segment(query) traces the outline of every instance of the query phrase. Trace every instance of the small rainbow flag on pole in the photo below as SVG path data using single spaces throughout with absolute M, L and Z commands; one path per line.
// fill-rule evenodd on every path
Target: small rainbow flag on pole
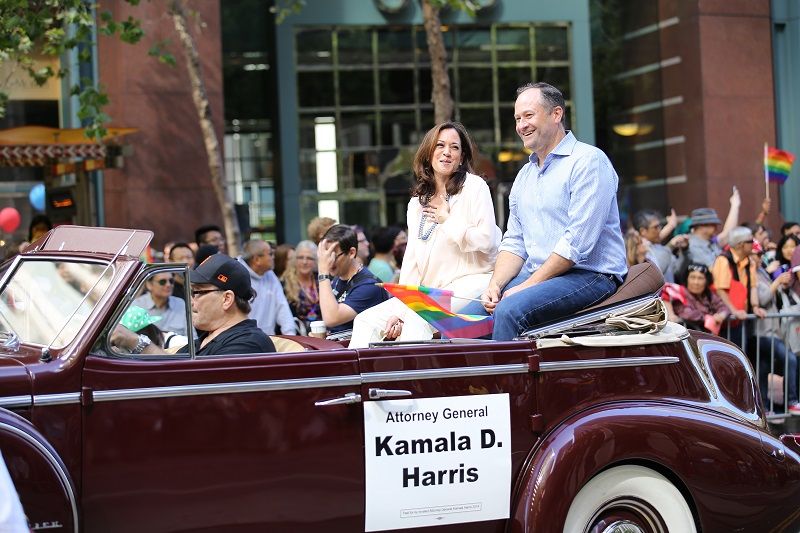
M 765 180 L 782 184 L 788 179 L 795 157 L 792 153 L 775 148 L 769 147 L 765 142 L 764 153 L 764 164 Z
M 440 332 L 443 337 L 450 338 L 475 338 L 484 336 L 491 333 L 493 329 L 493 317 L 489 316 L 460 314 L 450 312 L 450 300 L 453 296 L 453 292 L 446 290 L 421 286 L 404 285 L 388 283 L 379 283 L 383 288 L 415 312 L 428 323 Z

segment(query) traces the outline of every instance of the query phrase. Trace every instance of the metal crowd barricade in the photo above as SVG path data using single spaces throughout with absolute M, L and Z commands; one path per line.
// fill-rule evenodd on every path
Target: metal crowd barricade
M 783 320 L 800 317 L 800 313 L 769 313 L 762 319 L 751 313 L 743 320 L 729 318 L 720 332 L 720 335 L 740 346 L 753 365 L 759 386 L 759 391 L 768 390 L 767 397 L 762 397 L 762 402 L 767 413 L 767 419 L 776 422 L 790 415 L 788 411 L 789 403 L 789 364 L 792 352 L 796 358 L 800 355 L 791 351 L 780 331 L 775 335 L 769 335 L 770 341 L 769 353 L 763 353 L 761 343 L 762 335 L 757 324 L 762 320 L 779 319 L 779 329 L 783 329 Z M 783 404 L 778 404 L 775 400 L 776 395 L 773 385 L 770 381 L 770 376 L 783 376 Z M 776 339 L 784 343 L 786 352 L 783 363 L 782 368 L 776 367 L 775 354 Z M 762 373 L 761 368 L 761 363 L 764 357 L 769 357 L 769 371 Z M 798 382 L 798 391 L 800 391 L 800 361 L 798 361 L 794 377 Z M 732 322 L 740 325 L 731 327 Z M 761 386 L 766 379 L 766 387 Z M 775 410 L 779 405 L 781 410 Z

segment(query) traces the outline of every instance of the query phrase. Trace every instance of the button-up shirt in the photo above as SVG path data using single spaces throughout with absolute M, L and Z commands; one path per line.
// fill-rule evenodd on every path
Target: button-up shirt
M 152 316 L 160 316 L 163 318 L 154 324 L 162 331 L 167 332 L 173 332 L 180 335 L 187 336 L 186 303 L 181 299 L 173 296 L 169 296 L 165 308 L 157 308 L 149 292 L 146 293 L 134 300 L 133 304 L 145 309 Z
M 619 178 L 606 155 L 596 147 L 578 141 L 570 131 L 539 166 L 536 155 L 532 154 L 529 162 L 518 173 L 510 194 L 510 214 L 507 229 L 499 250 L 510 252 L 526 260 L 524 267 L 530 275 L 539 268 L 553 252 L 573 262 L 575 268 L 620 276 L 624 276 L 627 271 L 625 252 L 616 197 Z

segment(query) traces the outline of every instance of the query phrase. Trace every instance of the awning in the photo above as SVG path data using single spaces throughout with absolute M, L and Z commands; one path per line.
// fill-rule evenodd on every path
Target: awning
M 83 128 L 62 129 L 38 126 L 25 126 L 0 131 L 0 166 L 24 167 L 49 165 L 58 160 L 69 159 L 102 159 L 107 156 L 107 146 L 120 144 L 119 139 L 124 136 L 139 131 L 135 128 L 109 128 L 101 143 L 93 141 L 85 137 Z

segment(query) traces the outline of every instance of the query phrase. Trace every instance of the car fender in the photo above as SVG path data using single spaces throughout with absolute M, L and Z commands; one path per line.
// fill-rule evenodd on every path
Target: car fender
M 542 437 L 530 455 L 516 485 L 515 495 L 512 499 L 511 520 L 508 530 L 513 532 L 560 533 L 574 497 L 591 478 L 607 468 L 622 464 L 642 464 L 667 477 L 683 494 L 701 530 L 771 531 L 763 516 L 796 516 L 796 503 L 800 498 L 800 481 L 787 461 L 795 462 L 795 454 L 784 455 L 766 453 L 761 433 L 751 424 L 702 408 L 665 402 L 637 402 L 610 403 L 584 411 L 566 420 Z
M 9 471 L 33 531 L 51 529 L 62 531 L 78 531 L 78 503 L 74 484 L 63 462 L 56 451 L 47 441 L 27 420 L 8 410 L 0 409 L 0 446 Z

